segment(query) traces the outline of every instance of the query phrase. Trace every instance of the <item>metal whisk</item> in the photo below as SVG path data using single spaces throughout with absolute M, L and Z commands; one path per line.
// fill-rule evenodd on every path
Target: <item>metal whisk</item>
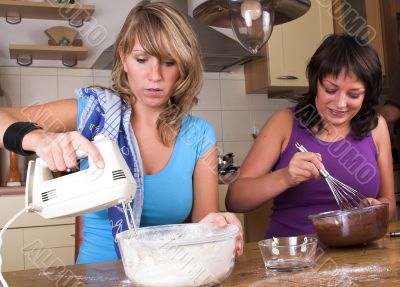
M 359 207 L 361 203 L 369 205 L 369 202 L 367 201 L 365 196 L 356 190 L 343 183 L 329 174 L 329 172 L 325 169 L 320 169 L 319 172 L 323 176 L 329 187 L 338 205 L 341 210 L 347 210 L 352 209 L 356 207 Z M 301 152 L 307 152 L 306 148 L 300 144 L 296 142 L 295 145 L 297 149 Z

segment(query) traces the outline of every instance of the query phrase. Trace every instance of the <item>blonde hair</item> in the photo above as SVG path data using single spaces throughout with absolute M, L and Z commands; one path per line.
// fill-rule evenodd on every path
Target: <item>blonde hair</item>
M 179 78 L 175 84 L 171 98 L 167 107 L 160 115 L 157 122 L 157 127 L 162 143 L 167 146 L 173 144 L 179 131 L 183 117 L 187 114 L 198 101 L 197 96 L 200 90 L 203 79 L 203 72 L 200 55 L 200 50 L 198 40 L 187 19 L 181 13 L 171 6 L 165 3 L 160 2 L 156 3 L 151 3 L 147 1 L 143 1 L 132 9 L 127 17 L 115 43 L 114 50 L 114 63 L 112 71 L 112 89 L 131 102 L 135 102 L 135 95 L 133 95 L 129 87 L 127 76 L 124 70 L 122 61 L 120 57 L 120 53 L 127 54 L 131 52 L 137 39 L 142 47 L 148 54 L 160 58 L 171 57 L 176 63 L 179 73 Z M 164 43 L 166 47 L 162 46 Z

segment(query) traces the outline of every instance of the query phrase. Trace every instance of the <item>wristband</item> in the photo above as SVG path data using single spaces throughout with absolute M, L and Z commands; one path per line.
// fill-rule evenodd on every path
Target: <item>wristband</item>
M 35 123 L 29 122 L 15 122 L 8 127 L 4 133 L 3 140 L 3 144 L 6 149 L 20 155 L 27 156 L 35 154 L 35 152 L 29 151 L 25 151 L 22 147 L 22 141 L 24 136 L 28 133 L 34 130 L 39 129 L 43 129 Z

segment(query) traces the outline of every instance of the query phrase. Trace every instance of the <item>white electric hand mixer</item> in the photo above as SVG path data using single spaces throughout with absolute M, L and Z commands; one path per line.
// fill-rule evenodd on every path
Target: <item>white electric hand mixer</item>
M 105 166 L 102 170 L 98 168 L 90 156 L 88 157 L 89 167 L 83 170 L 55 178 L 53 174 L 42 159 L 38 158 L 34 161 L 30 161 L 28 166 L 26 187 L 25 194 L 25 209 L 16 214 L 4 227 L 0 233 L 0 249 L 3 234 L 8 227 L 25 211 L 37 213 L 46 219 L 80 215 L 89 212 L 114 206 L 118 204 L 122 204 L 127 224 L 130 230 L 136 230 L 131 203 L 134 198 L 137 186 L 130 170 L 123 157 L 117 144 L 112 140 L 102 135 L 95 137 L 93 142 L 99 151 L 103 158 Z M 8 286 L 0 272 L 0 280 L 4 287 Z M 85 157 L 84 155 L 77 153 L 79 158 Z M 1 256 L 0 258 L 0 270 L 1 272 Z
M 136 183 L 116 143 L 103 135 L 100 135 L 95 137 L 93 142 L 99 151 L 103 158 L 105 165 L 103 169 L 98 168 L 89 155 L 89 167 L 83 170 L 55 178 L 45 162 L 39 158 L 35 161 L 30 161 L 28 166 L 25 199 L 25 206 L 29 211 L 37 213 L 45 218 L 54 218 L 80 215 L 92 211 L 111 207 L 120 204 L 124 204 L 128 206 L 128 210 L 132 211 L 129 203 L 133 200 L 136 192 Z M 79 158 L 84 157 L 79 154 Z

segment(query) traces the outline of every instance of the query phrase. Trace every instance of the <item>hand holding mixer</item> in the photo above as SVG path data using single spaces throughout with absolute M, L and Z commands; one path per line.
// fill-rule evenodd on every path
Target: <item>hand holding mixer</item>
M 30 211 L 36 212 L 45 218 L 55 218 L 69 216 L 75 216 L 96 210 L 111 207 L 121 203 L 127 203 L 131 202 L 135 195 L 136 189 L 136 183 L 116 143 L 103 135 L 95 136 L 95 138 L 93 142 L 104 159 L 105 165 L 104 169 L 98 169 L 89 155 L 89 168 L 87 169 L 55 178 L 45 162 L 39 158 L 35 161 L 30 161 L 28 166 L 25 199 L 25 207 Z
M 1 247 L 3 232 L 25 211 L 37 213 L 46 219 L 80 215 L 89 212 L 114 206 L 121 203 L 125 212 L 127 223 L 130 228 L 134 223 L 132 208 L 130 203 L 133 199 L 135 195 L 137 186 L 130 170 L 123 157 L 117 144 L 112 140 L 103 135 L 99 135 L 95 137 L 93 142 L 104 159 L 105 165 L 104 169 L 99 169 L 94 163 L 92 158 L 88 156 L 89 167 L 87 169 L 55 178 L 53 174 L 42 159 L 38 158 L 34 161 L 30 161 L 28 165 L 27 178 L 25 194 L 25 208 L 13 217 L 4 227 L 0 233 L 0 249 Z M 4 287 L 8 286 L 0 272 L 0 280 Z M 129 220 L 126 209 L 129 213 L 131 220 Z M 0 270 L 1 272 L 1 256 L 0 258 Z M 84 157 L 79 154 L 79 158 Z

